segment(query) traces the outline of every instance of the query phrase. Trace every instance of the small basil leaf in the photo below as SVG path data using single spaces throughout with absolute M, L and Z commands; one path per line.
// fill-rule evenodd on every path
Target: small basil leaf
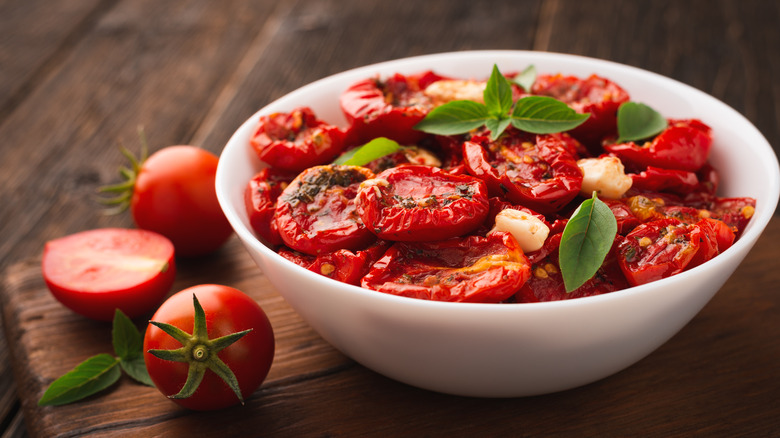
M 504 131 L 512 121 L 508 118 L 499 119 L 490 119 L 486 120 L 485 125 L 487 129 L 491 131 L 490 138 L 495 141 Z
M 111 355 L 103 353 L 92 357 L 86 360 L 67 373 L 56 380 L 50 385 L 38 403 L 40 405 L 61 405 L 77 401 L 94 394 L 108 387 L 117 381 L 121 375 L 121 371 L 118 366 L 119 360 Z
M 546 134 L 567 131 L 576 127 L 583 123 L 591 115 L 578 113 L 561 101 L 547 96 L 529 96 L 519 99 L 511 116 L 512 125 L 521 130 L 537 134 Z
M 489 117 L 488 111 L 486 106 L 477 102 L 465 100 L 459 100 L 446 103 L 431 110 L 426 117 L 415 126 L 415 129 L 428 133 L 440 135 L 454 135 L 466 133 L 483 125 Z
M 650 107 L 644 104 L 635 102 L 625 102 L 618 109 L 617 116 L 618 134 L 619 138 L 616 142 L 621 143 L 641 140 L 653 137 L 663 131 L 668 125 L 667 119 Z
M 402 147 L 396 142 L 384 137 L 379 137 L 357 148 L 350 150 L 336 159 L 333 164 L 344 165 L 363 166 L 377 159 L 396 152 Z
M 147 370 L 143 356 L 139 356 L 131 359 L 120 359 L 120 366 L 131 378 L 145 385 L 154 387 L 154 384 Z
M 483 95 L 484 102 L 490 116 L 500 118 L 504 118 L 512 108 L 513 103 L 511 86 L 509 82 L 500 72 L 494 63 L 493 70 L 484 90 Z
M 116 308 L 112 329 L 112 340 L 115 353 L 121 359 L 130 359 L 141 356 L 142 358 L 143 350 L 143 338 L 140 332 L 129 318 L 120 310 Z
M 603 201 L 599 200 L 594 191 L 592 198 L 582 202 L 567 223 L 562 234 L 559 250 L 559 264 L 567 293 L 577 289 L 594 276 L 603 263 L 606 256 L 612 247 L 617 231 L 617 222 L 610 208 Z
M 513 82 L 523 88 L 526 92 L 530 92 L 532 87 L 536 80 L 537 74 L 536 70 L 534 65 L 530 65 L 525 69 L 512 79 Z

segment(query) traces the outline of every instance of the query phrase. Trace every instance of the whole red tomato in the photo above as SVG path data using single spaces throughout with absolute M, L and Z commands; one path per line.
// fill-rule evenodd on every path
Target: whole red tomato
M 183 290 L 167 299 L 154 315 L 144 337 L 144 356 L 147 369 L 152 380 L 160 392 L 182 406 L 195 410 L 215 410 L 242 403 L 261 385 L 267 375 L 274 357 L 275 345 L 272 326 L 262 308 L 250 297 L 237 289 L 220 285 L 200 285 Z M 202 380 L 193 382 L 188 375 L 190 368 L 202 371 Z M 187 339 L 176 339 L 163 329 L 171 326 L 174 333 L 180 330 Z M 235 384 L 233 389 L 226 381 L 230 378 L 223 378 L 224 365 L 228 368 Z M 196 324 L 198 317 L 198 305 L 202 310 L 200 325 Z M 212 366 L 214 361 L 223 365 Z
M 177 255 L 184 256 L 197 256 L 212 252 L 221 246 L 232 234 L 232 229 L 218 203 L 215 188 L 215 179 L 218 157 L 211 153 L 198 147 L 181 145 L 166 147 L 153 154 L 143 162 L 137 174 L 130 204 L 131 212 L 136 225 L 140 228 L 157 232 L 169 238 L 175 246 Z
M 159 234 L 144 230 L 130 229 L 105 228 L 80 232 L 47 242 L 42 257 L 42 271 L 44 280 L 55 298 L 73 311 L 89 318 L 102 321 L 112 321 L 116 309 L 120 309 L 130 318 L 138 317 L 152 310 L 170 290 L 175 278 L 174 248 L 171 242 Z

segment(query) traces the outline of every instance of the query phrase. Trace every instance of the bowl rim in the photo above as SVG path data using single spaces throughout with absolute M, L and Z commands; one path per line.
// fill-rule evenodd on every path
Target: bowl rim
M 310 271 L 282 257 L 261 242 L 239 217 L 239 213 L 231 202 L 229 190 L 244 190 L 244 186 L 229 188 L 226 183 L 228 171 L 221 159 L 237 147 L 242 132 L 254 127 L 258 118 L 283 102 L 294 99 L 319 87 L 351 77 L 361 78 L 375 76 L 377 71 L 394 67 L 399 71 L 405 66 L 428 61 L 435 72 L 434 63 L 438 60 L 455 57 L 478 58 L 534 57 L 557 61 L 574 61 L 624 70 L 640 77 L 680 87 L 696 97 L 720 106 L 753 132 L 751 134 L 761 143 L 753 146 L 763 150 L 768 157 L 773 156 L 774 162 L 764 163 L 770 171 L 766 182 L 771 197 L 770 204 L 758 209 L 743 234 L 724 254 L 747 253 L 758 239 L 773 216 L 780 196 L 780 167 L 777 156 L 764 136 L 746 117 L 724 102 L 696 88 L 672 78 L 647 70 L 613 61 L 573 54 L 544 51 L 514 50 L 466 50 L 419 55 L 384 61 L 353 68 L 318 79 L 289 92 L 266 104 L 243 122 L 231 136 L 221 152 L 215 183 L 218 200 L 228 220 L 242 242 L 261 254 L 277 258 L 284 263 L 288 263 L 300 274 L 315 282 L 324 281 L 334 287 L 333 281 L 342 286 L 345 293 L 356 294 L 370 294 L 378 300 L 388 300 L 396 305 L 424 306 L 423 308 L 464 311 L 485 310 L 500 312 L 514 312 L 533 311 L 542 308 L 565 309 L 571 306 L 587 306 L 609 301 L 624 299 L 637 294 L 644 294 L 664 285 L 672 287 L 675 282 L 684 283 L 688 277 L 699 275 L 700 271 L 714 269 L 716 264 L 727 270 L 730 257 L 719 256 L 703 264 L 670 277 L 646 284 L 604 294 L 573 299 L 532 303 L 472 303 L 433 301 L 387 294 L 340 282 Z

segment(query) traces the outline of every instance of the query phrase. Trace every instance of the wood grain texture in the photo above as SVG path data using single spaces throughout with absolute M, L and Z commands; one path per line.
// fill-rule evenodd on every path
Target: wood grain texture
M 191 414 L 125 377 L 106 394 L 61 408 L 38 408 L 35 403 L 51 381 L 91 354 L 110 352 L 109 328 L 70 313 L 52 299 L 41 280 L 38 265 L 44 241 L 94 227 L 133 226 L 128 215 L 109 217 L 99 214 L 93 197 L 98 186 L 117 181 L 115 170 L 122 162 L 118 142 L 137 150 L 137 127 L 142 124 L 154 150 L 175 143 L 197 144 L 217 154 L 235 129 L 256 110 L 293 89 L 339 71 L 389 59 L 439 52 L 478 49 L 544 50 L 603 58 L 661 73 L 712 94 L 748 117 L 780 151 L 780 3 L 760 0 L 711 0 L 637 2 L 629 0 L 429 0 L 292 0 L 281 2 L 266 0 L 73 0 L 62 2 L 7 0 L 0 2 L 0 206 L 0 299 L 6 343 L 0 342 L 0 422 L 9 436 L 175 436 L 198 433 L 208 436 L 352 436 L 359 435 L 472 436 L 773 436 L 780 430 L 776 396 L 780 391 L 780 297 L 777 293 L 780 223 L 777 216 L 747 259 L 707 307 L 673 339 L 634 366 L 600 382 L 559 394 L 511 400 L 485 400 L 446 396 L 402 385 L 365 369 L 329 346 L 291 310 L 256 268 L 235 238 L 214 256 L 182 261 L 174 290 L 205 282 L 224 283 L 249 292 L 269 313 L 277 338 L 276 359 L 267 380 L 246 406 L 217 414 Z M 23 411 L 27 427 L 19 425 Z

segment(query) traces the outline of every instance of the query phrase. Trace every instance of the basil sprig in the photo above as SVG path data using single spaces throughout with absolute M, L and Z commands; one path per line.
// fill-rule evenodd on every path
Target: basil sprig
M 617 222 L 611 210 L 594 192 L 593 197 L 582 202 L 568 221 L 563 231 L 559 247 L 559 264 L 567 293 L 577 289 L 594 276 L 601 266 L 613 243 L 617 232 Z
M 641 140 L 653 137 L 663 131 L 668 125 L 667 119 L 650 107 L 644 104 L 630 101 L 622 104 L 617 111 L 618 143 L 622 143 Z
M 374 139 L 362 146 L 353 149 L 339 156 L 332 164 L 343 165 L 363 166 L 375 160 L 396 152 L 402 148 L 397 142 L 384 137 L 380 137 Z
M 566 131 L 577 127 L 588 118 L 590 114 L 580 114 L 564 103 L 553 98 L 544 96 L 530 96 L 524 97 L 513 103 L 511 83 L 500 72 L 495 64 L 483 94 L 484 104 L 466 100 L 456 100 L 439 106 L 430 111 L 426 117 L 416 125 L 415 129 L 428 133 L 442 135 L 452 135 L 463 134 L 484 125 L 490 132 L 491 139 L 496 140 L 510 124 L 518 129 L 535 134 L 546 134 Z M 525 86 L 529 86 L 525 77 Z
M 143 356 L 143 338 L 140 332 L 126 315 L 117 309 L 113 321 L 112 338 L 115 355 L 103 353 L 90 357 L 50 384 L 38 403 L 40 406 L 49 405 L 63 405 L 80 400 L 103 390 L 114 384 L 121 376 L 123 370 L 134 379 L 143 384 L 150 386 L 154 386 L 146 369 Z

